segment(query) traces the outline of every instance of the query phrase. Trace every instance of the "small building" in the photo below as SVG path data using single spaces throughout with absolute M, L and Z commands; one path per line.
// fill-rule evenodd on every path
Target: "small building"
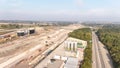
M 24 36 L 25 34 L 25 32 L 23 31 L 17 31 L 17 36 Z
M 80 57 L 80 54 L 82 58 L 83 54 L 84 53 L 82 53 L 86 47 L 87 45 L 87 41 L 82 40 L 70 37 L 64 42 L 64 47 L 67 52 L 68 50 L 68 54 L 70 50 L 72 56 L 76 57 Z
M 68 58 L 64 56 L 55 55 L 53 58 L 54 59 L 66 61 Z
M 22 36 L 31 34 L 35 33 L 35 29 L 34 28 L 31 28 L 27 29 L 22 29 L 18 31 L 17 32 L 17 36 Z
M 35 29 L 34 28 L 30 28 L 29 30 L 29 34 L 31 34 L 35 33 Z
M 70 37 L 65 41 L 64 46 L 65 44 L 65 49 L 69 51 L 75 51 L 76 52 L 78 48 L 85 49 L 87 45 L 87 41 L 82 40 Z
M 79 68 L 78 63 L 79 65 L 78 60 L 77 58 L 69 57 L 65 65 L 64 64 L 64 68 Z
M 60 60 L 61 58 L 61 56 L 56 55 L 52 58 Z

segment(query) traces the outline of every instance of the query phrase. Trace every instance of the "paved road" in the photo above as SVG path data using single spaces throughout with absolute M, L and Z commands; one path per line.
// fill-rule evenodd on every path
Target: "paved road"
M 93 63 L 92 64 L 92 68 L 113 68 L 113 66 L 111 58 L 109 54 L 109 53 L 106 48 L 98 39 L 98 38 L 94 32 L 92 32 L 92 40 L 93 44 L 92 49 L 92 54 L 93 52 L 92 59 Z

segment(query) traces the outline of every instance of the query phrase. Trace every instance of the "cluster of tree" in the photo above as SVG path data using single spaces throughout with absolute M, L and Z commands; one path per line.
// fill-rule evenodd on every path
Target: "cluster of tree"
M 106 45 L 107 48 L 113 60 L 114 67 L 116 68 L 120 68 L 120 25 L 107 25 L 103 26 L 103 28 L 98 30 L 97 34 L 101 42 L 105 45 Z
M 82 22 L 84 23 L 80 23 L 83 25 L 93 27 L 99 27 L 103 25 L 103 24 L 96 22 Z
M 82 68 L 92 68 L 92 63 L 91 65 L 92 57 L 92 49 L 91 38 L 92 40 L 91 30 L 88 28 L 81 28 L 83 29 L 79 29 L 72 31 L 74 32 L 69 33 L 69 37 L 72 37 L 84 40 L 86 40 L 88 45 L 87 46 L 85 50 L 84 51 L 84 59 L 81 66 L 79 67 Z
M 34 27 L 36 25 L 30 25 L 18 24 L 0 24 L 0 29 L 17 29 L 25 27 L 24 28 Z
M 9 29 L 22 28 L 23 26 L 24 25 L 14 24 L 1 24 L 0 27 L 2 29 Z
M 0 32 L 0 35 L 5 34 L 13 31 L 2 31 L 4 32 Z

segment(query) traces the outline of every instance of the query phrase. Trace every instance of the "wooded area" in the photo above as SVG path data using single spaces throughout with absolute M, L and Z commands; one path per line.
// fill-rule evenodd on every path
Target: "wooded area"
M 120 25 L 107 25 L 103 26 L 103 28 L 98 30 L 97 34 L 101 42 L 105 45 L 106 45 L 109 52 L 113 60 L 114 67 L 116 68 L 120 68 Z
M 82 68 L 92 68 L 92 63 L 91 65 L 92 61 L 92 49 L 91 38 L 92 40 L 91 30 L 88 28 L 82 28 L 84 29 L 79 29 L 72 31 L 74 32 L 69 33 L 69 36 L 72 37 L 80 39 L 87 41 L 87 46 L 85 50 L 84 51 L 84 59 L 81 66 L 79 67 Z

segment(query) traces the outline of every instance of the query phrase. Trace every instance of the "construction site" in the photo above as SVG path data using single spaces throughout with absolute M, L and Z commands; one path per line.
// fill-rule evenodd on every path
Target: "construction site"
M 58 47 L 59 47 L 59 45 L 63 43 L 67 38 L 68 37 L 68 33 L 74 30 L 79 28 L 83 28 L 85 26 L 73 24 L 72 25 L 64 26 L 56 26 L 40 27 L 35 27 L 25 28 L 17 29 L 13 29 L 10 31 L 0 35 L 0 64 L 1 68 L 32 68 L 36 67 L 36 65 L 44 60 L 44 58 L 45 58 Z M 2 29 L 1 29 L 1 31 L 6 31 Z

